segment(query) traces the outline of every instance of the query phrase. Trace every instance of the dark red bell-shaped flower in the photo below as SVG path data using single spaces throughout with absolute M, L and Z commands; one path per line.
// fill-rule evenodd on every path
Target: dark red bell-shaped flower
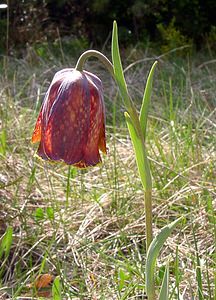
M 63 161 L 67 164 L 82 168 L 95 165 L 102 161 L 99 153 L 99 149 L 106 154 L 105 127 L 105 116 L 102 83 L 98 77 L 86 71 L 81 72 L 74 69 L 64 69 L 56 73 L 47 92 L 38 117 L 32 138 L 32 143 L 40 142 L 37 154 L 44 159 L 55 161 Z

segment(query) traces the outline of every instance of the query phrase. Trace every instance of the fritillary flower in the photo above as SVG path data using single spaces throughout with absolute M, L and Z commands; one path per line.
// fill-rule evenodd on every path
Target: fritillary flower
M 102 84 L 100 79 L 92 73 L 85 71 L 80 72 L 75 69 L 69 68 L 60 71 L 56 73 L 46 94 L 36 123 L 32 138 L 32 143 L 40 142 L 37 154 L 42 158 L 46 160 L 57 161 L 63 161 L 69 165 L 73 165 L 79 168 L 85 168 L 89 166 L 94 166 L 101 162 L 100 150 L 106 154 L 105 123 L 105 115 Z

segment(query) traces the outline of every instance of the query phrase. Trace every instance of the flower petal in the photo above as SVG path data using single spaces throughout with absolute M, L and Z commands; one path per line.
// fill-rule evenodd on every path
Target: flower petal
M 103 123 L 101 127 L 99 139 L 99 143 L 98 146 L 101 151 L 105 154 L 107 154 L 106 142 L 105 131 L 105 126 L 104 121 L 102 121 Z
M 91 73 L 86 71 L 84 71 L 89 81 L 92 81 L 95 86 L 93 88 L 97 90 L 97 94 L 96 97 L 98 97 L 98 106 L 102 107 L 102 113 L 101 118 L 99 139 L 98 146 L 101 151 L 106 154 L 107 152 L 106 146 L 105 127 L 105 109 L 103 95 L 103 88 L 101 80 L 98 77 Z
M 83 150 L 87 142 L 88 134 L 90 109 L 89 90 L 87 80 L 84 75 L 77 71 L 73 71 L 72 76 L 65 77 L 59 88 L 58 94 L 48 115 L 48 121 L 46 126 L 42 126 L 42 143 L 44 151 L 48 158 L 52 160 L 62 160 L 69 164 L 74 164 L 80 162 L 83 156 Z
M 42 112 L 42 107 L 37 120 L 36 123 L 33 133 L 32 138 L 32 143 L 40 142 L 41 140 L 41 128 Z
M 59 80 L 62 76 L 61 72 L 57 72 L 53 79 L 51 84 L 45 96 L 36 124 L 33 132 L 32 139 L 32 143 L 40 142 L 41 140 L 41 129 L 42 117 L 44 120 L 44 111 L 46 111 L 48 115 L 49 114 L 51 107 L 57 96 L 58 90 L 61 83 L 61 81 Z M 46 107 L 45 108 L 45 109 L 42 108 Z M 58 82 L 57 80 L 58 78 Z
M 104 111 L 102 94 L 99 86 L 97 87 L 93 82 L 89 82 L 91 98 L 90 122 L 90 124 L 88 134 L 88 140 L 85 148 L 83 160 L 82 158 L 82 164 L 86 165 L 87 166 L 93 166 L 101 162 L 101 158 L 99 152 L 99 144 L 101 143 L 102 148 L 106 147 L 105 144 L 105 132 L 103 132 L 104 120 Z M 101 138 L 101 133 L 102 135 L 103 138 Z

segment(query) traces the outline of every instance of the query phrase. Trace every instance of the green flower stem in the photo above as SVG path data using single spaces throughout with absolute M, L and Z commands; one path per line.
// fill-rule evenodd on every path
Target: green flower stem
M 83 67 L 86 60 L 91 57 L 95 57 L 100 60 L 110 73 L 114 79 L 115 79 L 113 67 L 112 63 L 111 63 L 107 57 L 100 52 L 95 50 L 87 50 L 89 51 L 85 51 L 79 58 L 77 63 L 75 67 L 76 70 L 81 71 L 83 70 Z

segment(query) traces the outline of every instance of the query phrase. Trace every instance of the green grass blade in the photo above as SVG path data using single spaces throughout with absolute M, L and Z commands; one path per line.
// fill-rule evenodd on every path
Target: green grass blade
M 122 65 L 120 55 L 118 41 L 118 33 L 117 24 L 115 20 L 113 23 L 112 43 L 112 59 L 115 77 L 117 83 L 124 102 L 126 107 L 126 109 L 130 108 L 130 99 L 128 93 L 126 82 L 124 77 Z
M 0 154 L 4 156 L 5 156 L 6 152 L 6 131 L 7 130 L 3 129 L 0 134 Z
M 142 132 L 145 140 L 146 135 L 146 131 L 148 114 L 149 105 L 151 97 L 152 91 L 152 87 L 153 77 L 156 65 L 157 65 L 157 61 L 155 61 L 151 68 L 151 69 L 148 76 L 143 97 L 142 104 L 140 112 L 140 121 Z
M 180 277 L 179 262 L 178 249 L 178 245 L 176 249 L 176 254 L 174 266 L 175 279 L 177 291 L 177 300 L 181 299 L 180 298 L 180 292 L 179 287 L 180 281 Z
M 62 299 L 61 294 L 61 285 L 60 278 L 61 277 L 57 276 L 54 281 L 53 283 L 52 290 L 52 299 L 55 300 L 60 300 Z
M 164 275 L 162 284 L 159 297 L 159 300 L 168 300 L 169 298 L 169 263 L 167 263 L 167 264 Z
M 211 286 L 211 281 L 209 273 L 209 268 L 208 259 L 206 259 L 206 270 L 207 284 L 208 290 L 209 300 L 212 300 L 213 299 L 212 295 Z M 215 300 L 216 298 L 216 297 L 214 298 Z M 215 272 L 216 274 L 216 271 Z
M 173 91 L 172 80 L 173 79 L 169 78 L 169 116 L 170 122 L 173 121 L 174 121 L 175 117 L 174 118 L 174 113 L 173 98 Z
M 68 208 L 69 204 L 69 200 L 71 187 L 70 186 L 71 171 L 71 166 L 68 166 L 68 173 L 67 178 L 66 193 L 66 205 Z
M 32 169 L 31 174 L 29 178 L 29 181 L 28 184 L 30 188 L 33 184 L 35 180 L 36 168 L 36 167 L 35 165 Z
M 7 258 L 9 254 L 11 248 L 13 236 L 13 231 L 12 227 L 8 227 L 2 238 L 2 240 L 0 244 L 0 259 L 3 255 L 4 253 L 5 257 L 6 258 Z
M 202 278 L 201 267 L 199 255 L 198 250 L 197 241 L 196 239 L 194 225 L 193 228 L 193 235 L 195 247 L 196 253 L 196 265 L 197 263 L 196 270 L 196 276 L 198 288 L 198 298 L 199 300 L 203 300 L 204 298 L 203 293 Z
M 163 227 L 157 236 L 153 239 L 152 243 L 151 243 L 147 253 L 146 266 L 146 292 L 149 300 L 154 298 L 154 272 L 156 260 L 162 247 L 167 239 L 170 235 L 172 231 L 175 227 L 182 219 L 182 217 L 181 217 L 176 220 L 170 224 Z
M 134 148 L 137 165 L 142 184 L 145 191 L 151 189 L 152 183 L 150 169 L 145 147 L 141 139 L 139 138 L 130 118 L 129 114 L 126 111 L 125 114 L 126 121 L 130 135 L 132 143 Z

